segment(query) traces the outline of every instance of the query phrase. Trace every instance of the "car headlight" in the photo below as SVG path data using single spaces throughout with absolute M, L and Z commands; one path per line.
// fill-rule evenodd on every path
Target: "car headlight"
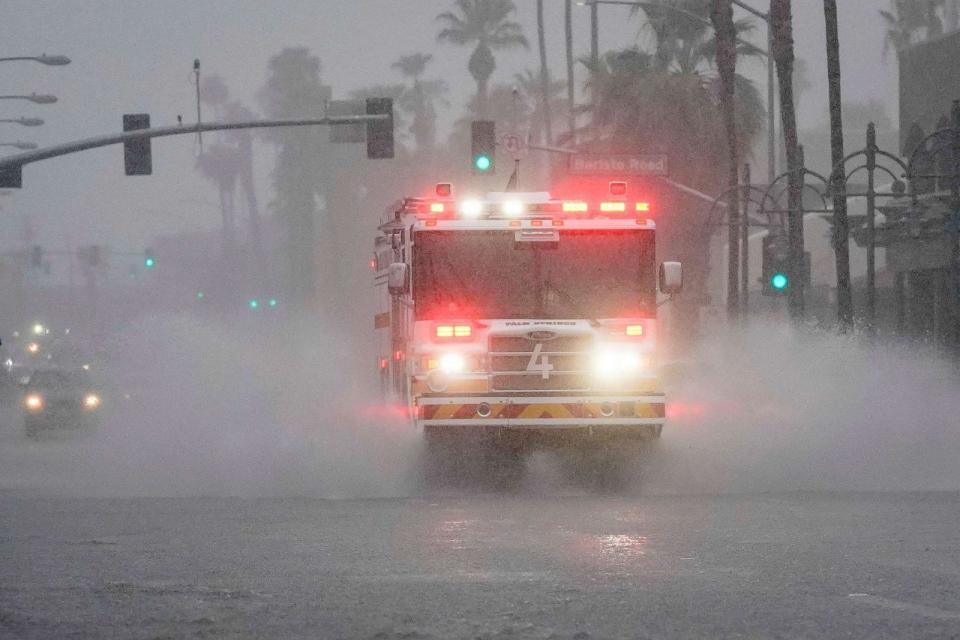
M 39 394 L 34 393 L 26 396 L 24 400 L 24 405 L 28 411 L 38 411 L 42 410 L 44 404 L 42 396 Z
M 93 393 L 90 393 L 85 396 L 83 400 L 83 404 L 86 409 L 95 409 L 99 407 L 101 403 L 101 399 L 98 395 Z

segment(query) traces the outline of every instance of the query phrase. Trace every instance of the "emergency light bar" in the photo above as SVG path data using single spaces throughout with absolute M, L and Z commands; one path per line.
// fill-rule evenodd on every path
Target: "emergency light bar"
M 456 218 L 469 219 L 487 218 L 492 219 L 512 219 L 544 217 L 565 214 L 569 217 L 636 217 L 641 213 L 646 218 L 652 209 L 650 201 L 610 201 L 590 202 L 579 200 L 552 200 L 541 202 L 529 202 L 521 199 L 493 201 L 474 199 L 468 199 L 458 202 L 452 199 L 438 199 L 406 198 L 395 212 L 397 217 L 410 214 L 428 220 L 434 218 L 452 219 Z

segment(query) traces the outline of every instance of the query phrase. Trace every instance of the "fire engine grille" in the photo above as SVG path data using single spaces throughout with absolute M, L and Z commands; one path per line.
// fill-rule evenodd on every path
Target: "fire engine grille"
M 589 370 L 593 339 L 590 335 L 559 336 L 546 340 L 514 335 L 514 336 L 490 336 L 488 359 L 491 377 L 491 389 L 495 391 L 580 391 L 590 389 Z

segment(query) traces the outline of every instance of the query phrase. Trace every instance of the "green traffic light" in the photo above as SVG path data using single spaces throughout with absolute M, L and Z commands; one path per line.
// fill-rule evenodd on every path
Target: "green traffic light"
M 475 157 L 474 162 L 475 168 L 479 171 L 487 171 L 491 169 L 492 165 L 492 161 L 490 157 L 486 155 L 479 155 Z
M 256 299 L 252 299 L 248 302 L 248 306 L 252 309 L 257 309 L 259 306 L 259 301 Z
M 145 258 L 144 263 L 145 267 L 149 269 L 154 267 L 155 265 L 155 259 L 149 256 Z
M 271 298 L 268 303 L 270 307 L 275 307 L 279 304 L 278 303 L 277 299 L 273 298 Z
M 786 288 L 789 284 L 789 278 L 785 273 L 779 272 L 774 274 L 771 278 L 770 282 L 772 287 L 777 290 L 782 290 Z
M 201 300 L 205 298 L 205 293 L 202 291 L 198 291 L 200 292 L 197 292 L 196 296 L 198 300 Z

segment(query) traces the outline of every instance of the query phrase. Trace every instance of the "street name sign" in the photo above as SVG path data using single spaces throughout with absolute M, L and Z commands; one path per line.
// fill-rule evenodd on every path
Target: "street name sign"
M 602 154 L 570 154 L 569 161 L 569 173 L 583 175 L 601 175 L 664 176 L 668 175 L 668 156 L 664 154 L 634 154 L 624 155 Z

